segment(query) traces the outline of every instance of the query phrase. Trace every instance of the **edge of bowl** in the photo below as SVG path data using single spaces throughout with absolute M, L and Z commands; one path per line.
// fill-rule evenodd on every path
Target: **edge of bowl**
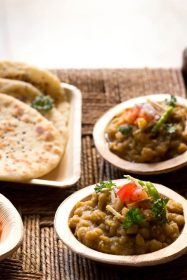
M 0 260 L 1 260 L 11 255 L 20 245 L 23 239 L 23 234 L 24 232 L 23 227 L 23 223 L 20 215 L 17 210 L 14 206 L 4 195 L 0 194 L 0 211 L 2 211 L 3 209 L 4 214 L 8 220 L 8 222 L 10 225 L 10 231 L 6 239 L 3 241 L 0 240 Z

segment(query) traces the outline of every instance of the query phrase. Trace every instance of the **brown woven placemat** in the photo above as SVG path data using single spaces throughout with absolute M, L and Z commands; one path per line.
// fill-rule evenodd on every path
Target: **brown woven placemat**
M 180 70 L 164 70 L 158 69 L 154 70 L 146 69 L 133 70 L 125 69 L 115 69 L 111 70 L 59 70 L 53 71 L 59 76 L 62 81 L 75 85 L 82 91 L 83 101 L 82 148 L 81 178 L 77 184 L 71 188 L 66 190 L 57 189 L 39 186 L 34 186 L 0 182 L 1 192 L 11 200 L 16 206 L 22 215 L 25 228 L 24 240 L 22 245 L 12 257 L 0 263 L 0 279 L 37 279 L 98 280 L 115 280 L 122 279 L 126 280 L 135 279 L 156 279 L 187 279 L 187 254 L 173 262 L 160 266 L 137 269 L 119 268 L 109 266 L 105 266 L 83 258 L 75 254 L 67 248 L 57 237 L 54 231 L 53 224 L 54 215 L 57 208 L 64 198 L 77 189 L 99 181 L 100 179 L 115 178 L 121 178 L 123 173 L 100 158 L 95 148 L 92 137 L 92 131 L 95 121 L 107 110 L 116 104 L 129 98 L 152 93 L 165 92 L 185 96 L 185 89 Z M 168 175 L 154 176 L 148 178 L 156 182 L 161 182 L 166 185 L 173 188 L 183 195 L 187 197 L 187 190 L 186 186 L 187 178 L 187 167 Z

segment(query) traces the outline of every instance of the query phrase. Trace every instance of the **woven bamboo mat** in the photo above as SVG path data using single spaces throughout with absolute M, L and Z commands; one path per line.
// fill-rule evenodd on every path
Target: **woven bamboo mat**
M 187 254 L 171 263 L 155 267 L 136 269 L 120 268 L 105 266 L 80 257 L 69 250 L 57 237 L 54 231 L 53 224 L 54 214 L 58 206 L 63 200 L 67 196 L 74 191 L 90 184 L 97 182 L 101 179 L 114 178 L 121 178 L 123 173 L 112 166 L 100 158 L 94 146 L 92 135 L 92 129 L 95 122 L 103 113 L 111 107 L 120 102 L 136 96 L 161 92 L 165 92 L 182 96 L 185 96 L 185 89 L 180 70 L 158 70 L 143 69 L 137 70 L 115 69 L 113 70 L 59 70 L 53 71 L 59 76 L 62 81 L 75 85 L 82 91 L 83 101 L 82 148 L 81 178 L 77 184 L 68 190 L 52 189 L 45 187 L 0 182 L 1 192 L 11 200 L 16 206 L 22 215 L 25 228 L 24 240 L 22 245 L 16 253 L 10 258 L 0 263 L 0 279 L 5 279 L 16 280 L 21 279 L 25 280 L 32 279 L 93 280 L 115 280 L 122 279 L 126 280 L 135 279 L 151 279 L 155 280 L 162 279 L 187 279 Z M 148 178 L 156 182 L 161 182 L 166 185 L 173 188 L 183 195 L 187 197 L 187 167 L 168 175 L 154 176 Z

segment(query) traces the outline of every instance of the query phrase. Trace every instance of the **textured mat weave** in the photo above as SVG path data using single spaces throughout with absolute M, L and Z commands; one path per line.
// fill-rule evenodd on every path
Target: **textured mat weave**
M 68 190 L 52 189 L 46 187 L 7 183 L 0 183 L 1 192 L 5 195 L 15 204 L 22 215 L 25 228 L 24 240 L 22 245 L 16 253 L 9 259 L 5 260 L 0 263 L 0 279 L 21 279 L 25 280 L 36 279 L 89 280 L 115 280 L 122 279 L 126 280 L 135 279 L 141 280 L 148 279 L 177 279 L 187 280 L 187 254 L 171 263 L 160 266 L 138 269 L 121 269 L 113 267 L 108 267 L 80 257 L 69 250 L 57 237 L 54 231 L 53 224 L 54 214 L 58 206 L 69 194 L 78 189 L 103 179 L 112 178 L 120 178 L 123 173 L 100 158 L 94 146 L 92 135 L 92 129 L 95 122 L 103 113 L 111 107 L 120 102 L 136 96 L 163 92 L 185 96 L 185 89 L 180 70 L 158 70 L 142 69 L 138 70 L 116 69 L 114 70 L 59 70 L 53 71 L 59 76 L 62 81 L 75 85 L 82 91 L 83 99 L 82 151 L 81 178 L 77 184 Z M 173 188 L 183 195 L 187 197 L 187 168 L 184 168 L 179 171 L 171 173 L 170 175 L 152 176 L 148 178 L 156 182 L 161 182 L 166 185 Z

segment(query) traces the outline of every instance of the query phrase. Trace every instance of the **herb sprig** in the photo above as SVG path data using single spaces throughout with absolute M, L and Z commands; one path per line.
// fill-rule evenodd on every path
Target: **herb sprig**
M 101 181 L 97 184 L 96 185 L 94 188 L 94 189 L 96 193 L 100 192 L 104 189 L 106 188 L 111 189 L 113 189 L 111 188 L 117 185 L 111 181 L 113 180 L 108 180 L 110 181 Z
M 131 208 L 127 213 L 123 222 L 123 228 L 126 229 L 130 228 L 133 225 L 138 225 L 145 221 L 145 217 L 144 215 L 139 208 Z
M 37 96 L 32 103 L 31 106 L 32 107 L 39 111 L 47 112 L 53 108 L 54 104 L 53 100 L 50 96 L 40 95 L 41 96 Z
M 175 96 L 174 95 L 170 95 L 170 99 L 168 100 L 167 98 L 165 101 L 166 104 L 170 106 L 175 107 L 177 102 L 177 100 Z
M 168 199 L 166 198 L 160 198 L 155 201 L 154 201 L 152 209 L 152 211 L 157 222 L 162 224 L 167 223 L 166 209 L 166 205 L 168 201 Z

